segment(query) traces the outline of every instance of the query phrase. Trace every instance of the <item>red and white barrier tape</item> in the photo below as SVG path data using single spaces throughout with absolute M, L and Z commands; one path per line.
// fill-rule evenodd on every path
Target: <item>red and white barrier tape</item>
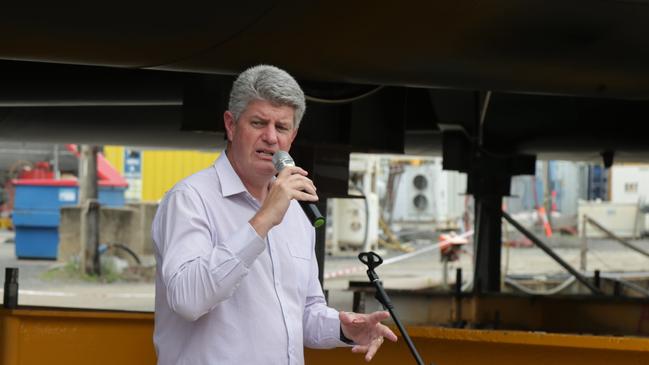
M 460 238 L 466 238 L 473 235 L 473 230 L 470 230 L 462 234 L 450 238 L 419 250 L 397 256 L 384 260 L 382 266 L 391 264 L 411 258 L 426 252 L 438 249 L 442 246 L 452 242 Z M 364 271 L 368 268 L 363 265 L 358 265 L 327 273 L 324 274 L 324 279 L 331 279 L 354 274 L 360 271 Z

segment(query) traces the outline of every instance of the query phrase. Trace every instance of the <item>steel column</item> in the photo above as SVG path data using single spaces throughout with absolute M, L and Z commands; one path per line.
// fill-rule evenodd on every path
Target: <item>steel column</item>
M 485 195 L 483 196 L 475 195 L 475 237 L 474 241 L 475 249 L 474 280 L 474 291 L 479 293 L 492 292 L 500 292 L 501 241 L 502 196 L 496 195 Z

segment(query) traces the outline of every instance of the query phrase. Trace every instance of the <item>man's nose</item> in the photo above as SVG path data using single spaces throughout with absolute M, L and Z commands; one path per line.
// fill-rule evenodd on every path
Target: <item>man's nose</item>
M 264 141 L 270 144 L 274 144 L 278 142 L 277 136 L 277 132 L 274 126 L 270 125 L 265 129 L 263 136 L 262 136 Z

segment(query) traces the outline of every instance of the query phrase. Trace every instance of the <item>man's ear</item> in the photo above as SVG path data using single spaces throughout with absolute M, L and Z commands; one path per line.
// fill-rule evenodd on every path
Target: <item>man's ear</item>
M 236 122 L 233 115 L 230 111 L 225 111 L 223 116 L 224 120 L 224 124 L 228 141 L 232 143 L 235 127 L 236 129 Z

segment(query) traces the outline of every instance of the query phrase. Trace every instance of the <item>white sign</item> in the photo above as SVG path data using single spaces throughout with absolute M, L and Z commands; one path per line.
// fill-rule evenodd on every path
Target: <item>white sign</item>
M 62 202 L 71 203 L 75 203 L 77 199 L 76 196 L 76 189 L 71 189 L 67 188 L 65 189 L 60 189 L 59 192 L 59 201 Z

